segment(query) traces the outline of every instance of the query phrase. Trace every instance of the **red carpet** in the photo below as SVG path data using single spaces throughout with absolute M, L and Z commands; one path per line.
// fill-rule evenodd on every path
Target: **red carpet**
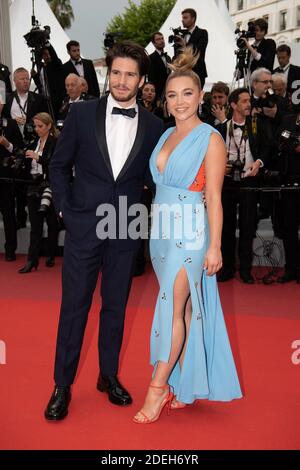
M 149 334 L 157 291 L 154 275 L 149 267 L 147 274 L 134 280 L 128 308 L 120 371 L 120 378 L 133 395 L 134 404 L 127 408 L 120 408 L 110 404 L 106 395 L 100 394 L 95 387 L 98 369 L 97 358 L 97 341 L 99 298 L 97 289 L 94 305 L 89 319 L 80 366 L 73 392 L 73 397 L 68 418 L 61 423 L 47 423 L 43 417 L 43 411 L 52 390 L 53 361 L 60 300 L 60 264 L 50 270 L 41 264 L 37 272 L 21 276 L 16 272 L 24 263 L 24 257 L 19 257 L 16 263 L 5 263 L 1 254 L 0 267 L 0 340 L 6 343 L 6 364 L 0 365 L 1 400 L 0 405 L 0 449 L 238 449 L 300 449 L 300 366 L 292 363 L 292 342 L 300 339 L 300 286 L 293 282 L 287 285 L 244 285 L 236 280 L 220 285 L 220 292 L 232 346 L 245 398 L 229 403 L 201 402 L 195 406 L 163 414 L 158 422 L 149 426 L 138 426 L 130 420 L 142 404 L 151 373 L 149 365 Z

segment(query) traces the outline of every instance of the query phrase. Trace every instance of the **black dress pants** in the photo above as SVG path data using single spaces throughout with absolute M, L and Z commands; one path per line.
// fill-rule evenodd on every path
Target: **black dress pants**
M 230 181 L 226 176 L 222 193 L 223 217 L 222 244 L 222 252 L 224 269 L 235 270 L 236 229 L 238 222 L 239 234 L 238 251 L 240 266 L 240 271 L 250 271 L 251 269 L 253 254 L 253 250 L 252 246 L 257 224 L 257 212 L 258 192 L 252 189 L 242 189 L 250 186 L 254 187 L 257 183 L 254 178 L 247 178 L 240 182 Z
M 116 375 L 118 371 L 119 355 L 122 343 L 124 324 L 125 312 L 132 279 L 133 270 L 135 265 L 136 251 L 117 251 L 116 244 L 109 241 L 103 241 L 89 248 L 84 241 L 80 243 L 67 232 L 65 237 L 64 252 L 62 299 L 58 331 L 54 375 L 55 383 L 62 386 L 67 386 L 73 383 L 78 366 L 85 329 L 100 269 L 102 273 L 101 291 L 102 303 L 98 338 L 99 364 L 102 375 L 108 376 Z

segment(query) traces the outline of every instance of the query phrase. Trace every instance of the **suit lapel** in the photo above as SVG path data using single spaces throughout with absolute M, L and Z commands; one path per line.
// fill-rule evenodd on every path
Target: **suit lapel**
M 114 178 L 110 160 L 107 144 L 106 135 L 106 115 L 107 101 L 107 97 L 103 97 L 105 98 L 100 99 L 97 107 L 96 114 L 96 127 L 95 132 L 98 145 L 100 152 L 104 160 L 108 170 L 112 177 Z
M 146 129 L 146 112 L 140 105 L 139 107 L 138 124 L 136 136 L 134 143 L 129 155 L 122 168 L 117 178 L 117 182 L 124 175 L 137 156 L 140 150 L 144 140 Z

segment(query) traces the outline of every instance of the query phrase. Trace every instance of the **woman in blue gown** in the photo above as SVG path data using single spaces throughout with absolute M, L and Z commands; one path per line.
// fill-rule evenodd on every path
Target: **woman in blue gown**
M 221 192 L 225 170 L 226 150 L 222 139 L 215 129 L 199 120 L 197 112 L 203 96 L 199 78 L 191 69 L 198 58 L 187 48 L 173 63 L 173 68 L 166 85 L 167 110 L 175 117 L 176 127 L 169 128 L 161 137 L 150 158 L 150 167 L 153 179 L 156 184 L 156 194 L 153 206 L 150 248 L 152 262 L 160 286 L 151 333 L 151 363 L 155 368 L 143 407 L 134 417 L 134 422 L 141 424 L 153 423 L 158 419 L 165 406 L 175 409 L 183 408 L 198 399 L 228 401 L 242 396 L 221 307 L 216 280 L 216 272 L 222 267 L 221 248 L 222 214 Z M 202 199 L 205 187 L 205 205 Z

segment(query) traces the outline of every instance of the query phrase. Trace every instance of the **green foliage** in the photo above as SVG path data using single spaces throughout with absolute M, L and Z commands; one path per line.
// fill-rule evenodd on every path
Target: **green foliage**
M 124 14 L 115 16 L 107 26 L 107 32 L 122 32 L 123 36 L 120 40 L 128 39 L 136 42 L 145 47 L 150 42 L 151 36 L 155 31 L 159 30 L 165 21 L 177 0 L 142 0 L 140 5 L 136 5 L 132 0 L 129 0 L 129 5 L 125 10 Z
M 70 28 L 72 20 L 74 19 L 74 15 L 70 0 L 47 0 L 52 10 L 63 29 L 67 29 Z

